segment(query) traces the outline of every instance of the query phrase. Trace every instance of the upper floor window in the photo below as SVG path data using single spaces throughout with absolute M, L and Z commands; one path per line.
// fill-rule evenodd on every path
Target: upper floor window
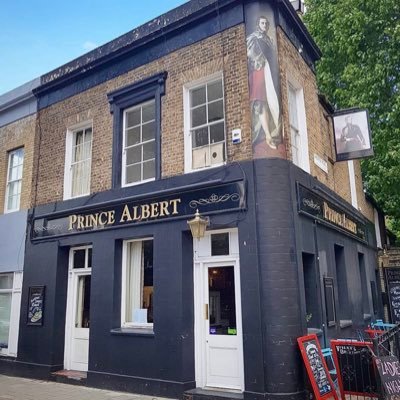
M 123 139 L 122 170 L 122 186 L 153 180 L 155 176 L 156 138 L 155 101 L 151 101 L 138 105 L 124 111 L 124 130 Z
M 292 162 L 307 172 L 310 172 L 307 131 L 304 101 L 303 90 L 296 87 L 289 82 L 288 89 L 289 117 L 291 140 L 291 144 Z
M 114 118 L 113 137 L 113 162 L 112 181 L 113 187 L 129 186 L 161 178 L 161 97 L 165 92 L 165 82 L 167 74 L 163 72 L 108 94 L 108 98 Z
M 24 148 L 19 148 L 8 153 L 8 160 L 7 181 L 5 201 L 5 212 L 10 212 L 19 210 L 20 206 L 20 201 L 22 185 L 23 164 L 24 160 Z
M 90 191 L 91 161 L 92 157 L 92 126 L 67 131 L 65 171 L 64 186 L 64 199 L 88 195 Z
M 219 74 L 192 85 L 188 85 L 185 89 L 185 172 L 222 165 L 226 159 L 225 115 L 224 110 L 224 97 L 222 76 Z

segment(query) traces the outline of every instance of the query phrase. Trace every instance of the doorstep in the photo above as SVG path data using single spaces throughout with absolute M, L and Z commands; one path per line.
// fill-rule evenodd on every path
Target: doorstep
M 87 372 L 78 371 L 70 370 L 61 370 L 54 372 L 51 374 L 53 379 L 51 379 L 59 383 L 65 383 L 69 384 L 85 386 L 86 385 L 87 377 Z
M 183 396 L 183 400 L 243 400 L 244 397 L 242 392 L 228 391 L 216 390 L 196 388 L 197 389 L 192 389 L 184 392 Z

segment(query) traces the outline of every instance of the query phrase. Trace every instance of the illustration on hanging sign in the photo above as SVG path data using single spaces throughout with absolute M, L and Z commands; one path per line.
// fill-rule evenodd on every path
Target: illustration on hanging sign
M 285 148 L 282 135 L 282 127 L 281 104 L 279 70 L 277 52 L 277 45 L 276 26 L 273 12 L 269 4 L 250 3 L 246 5 L 246 40 L 249 76 L 248 75 L 251 119 L 253 158 L 278 157 L 285 158 Z
M 373 155 L 373 152 L 370 127 L 367 110 L 344 110 L 334 114 L 333 118 L 335 137 L 336 159 L 338 161 L 348 160 L 367 157 Z

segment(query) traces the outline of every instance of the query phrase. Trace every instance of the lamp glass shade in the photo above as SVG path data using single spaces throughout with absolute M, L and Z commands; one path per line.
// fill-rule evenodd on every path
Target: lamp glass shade
M 196 210 L 195 217 L 191 220 L 187 221 L 190 228 L 193 238 L 195 238 L 199 239 L 203 237 L 204 237 L 206 229 L 209 223 L 208 219 L 204 218 L 201 217 L 198 211 L 199 210 Z

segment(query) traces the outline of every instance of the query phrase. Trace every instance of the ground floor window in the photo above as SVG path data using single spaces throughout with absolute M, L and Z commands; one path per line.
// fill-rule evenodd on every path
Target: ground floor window
M 129 327 L 153 327 L 153 295 L 154 291 L 153 276 L 153 239 L 142 239 L 140 240 L 124 241 L 123 248 L 122 292 L 122 313 L 121 311 L 122 326 Z
M 13 286 L 13 274 L 1 274 L 0 277 L 0 348 L 8 348 L 11 311 L 12 292 Z
M 0 273 L 0 354 L 7 355 L 16 356 L 18 335 L 19 316 L 21 292 L 22 278 L 22 273 L 18 272 L 11 272 L 9 273 Z

